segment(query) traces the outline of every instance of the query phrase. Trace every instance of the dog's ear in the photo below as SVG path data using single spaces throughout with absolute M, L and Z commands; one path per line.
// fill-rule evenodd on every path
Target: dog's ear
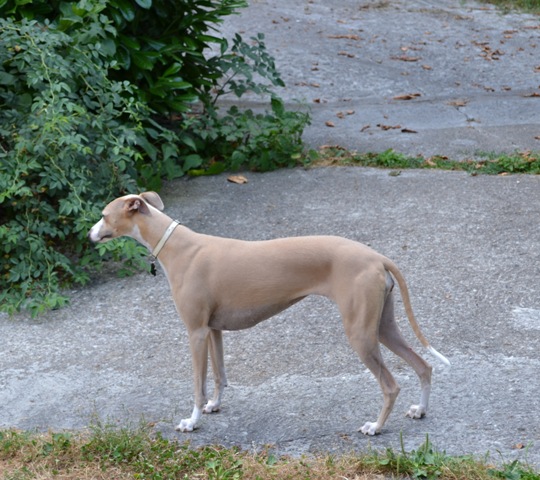
M 164 209 L 164 205 L 161 199 L 157 193 L 152 191 L 147 191 L 149 192 L 144 192 L 139 195 L 147 202 L 154 207 L 161 211 L 165 210 Z
M 143 199 L 138 196 L 133 196 L 126 199 L 124 207 L 127 212 L 132 214 L 138 212 L 144 214 L 149 214 L 150 212 L 148 206 Z

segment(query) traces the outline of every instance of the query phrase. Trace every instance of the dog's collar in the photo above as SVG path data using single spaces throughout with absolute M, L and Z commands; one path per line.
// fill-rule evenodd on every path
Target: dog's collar
M 181 223 L 176 220 L 173 220 L 166 230 L 162 237 L 156 246 L 153 250 L 151 256 L 151 271 L 152 275 L 156 275 L 155 265 L 155 261 L 156 261 L 159 254 L 163 247 L 174 231 L 176 227 Z

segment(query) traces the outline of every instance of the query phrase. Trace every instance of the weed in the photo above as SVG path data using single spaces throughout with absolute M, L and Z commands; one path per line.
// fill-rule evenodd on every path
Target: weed
M 208 448 L 205 450 L 207 458 L 205 465 L 209 480 L 235 480 L 241 478 L 243 462 L 239 457 L 237 449 L 224 449 Z
M 492 477 L 508 480 L 540 480 L 540 474 L 534 471 L 530 466 L 522 464 L 515 459 L 513 462 L 506 464 L 500 469 L 489 469 L 488 472 Z
M 67 451 L 70 448 L 72 435 L 68 433 L 52 433 L 50 440 L 43 443 L 42 448 L 42 454 L 45 456 Z
M 334 146 L 322 148 L 318 153 L 304 162 L 305 166 L 345 166 L 349 165 L 390 169 L 431 169 L 464 171 L 473 175 L 482 174 L 496 174 L 500 175 L 517 173 L 528 174 L 540 174 L 540 152 L 532 152 L 528 151 L 499 155 L 487 153 L 477 153 L 475 160 L 452 160 L 442 156 L 437 156 L 426 158 L 420 156 L 414 157 L 407 156 L 390 149 L 380 153 L 359 153 Z
M 0 430 L 0 479 L 5 480 L 25 480 L 56 477 L 68 480 L 92 478 L 138 479 L 153 480 L 199 478 L 215 480 L 325 479 L 366 479 L 381 475 L 404 478 L 470 480 L 540 480 L 540 474 L 528 465 L 515 461 L 498 467 L 490 466 L 469 456 L 454 457 L 435 449 L 427 436 L 425 442 L 416 449 L 409 452 L 402 446 L 398 453 L 389 448 L 385 452 L 372 451 L 362 454 L 351 454 L 340 456 L 278 457 L 268 452 L 250 453 L 238 449 L 209 446 L 198 448 L 163 438 L 160 434 L 154 434 L 146 423 L 134 428 L 118 427 L 97 422 L 87 434 L 49 433 L 44 435 L 10 430 Z
M 513 10 L 521 10 L 536 14 L 540 13 L 540 0 L 481 0 L 485 3 L 489 3 L 493 4 L 497 6 L 503 10 L 503 12 L 507 12 Z

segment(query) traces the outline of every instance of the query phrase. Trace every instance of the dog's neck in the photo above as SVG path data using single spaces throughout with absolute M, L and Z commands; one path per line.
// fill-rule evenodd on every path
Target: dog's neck
M 155 208 L 150 206 L 152 220 L 148 221 L 145 214 L 138 214 L 138 221 L 135 222 L 133 230 L 129 236 L 133 238 L 143 245 L 153 254 L 161 240 L 163 239 L 166 234 L 168 228 L 173 222 L 173 220 L 165 214 Z M 163 247 L 165 242 L 164 241 L 159 250 Z
M 168 227 L 161 238 L 158 243 L 152 251 L 152 257 L 156 260 L 161 250 L 164 246 L 176 228 L 180 224 L 177 220 L 173 220 Z

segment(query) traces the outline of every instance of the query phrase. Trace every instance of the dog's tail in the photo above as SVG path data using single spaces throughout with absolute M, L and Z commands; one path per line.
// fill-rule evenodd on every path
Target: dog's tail
M 412 309 L 407 285 L 403 276 L 396 265 L 392 261 L 385 257 L 383 257 L 383 264 L 386 270 L 390 272 L 394 277 L 396 279 L 399 286 L 405 310 L 411 326 L 415 334 L 424 347 L 433 355 L 446 365 L 450 366 L 449 360 L 443 355 L 431 346 L 429 342 L 423 334 L 417 322 Z

